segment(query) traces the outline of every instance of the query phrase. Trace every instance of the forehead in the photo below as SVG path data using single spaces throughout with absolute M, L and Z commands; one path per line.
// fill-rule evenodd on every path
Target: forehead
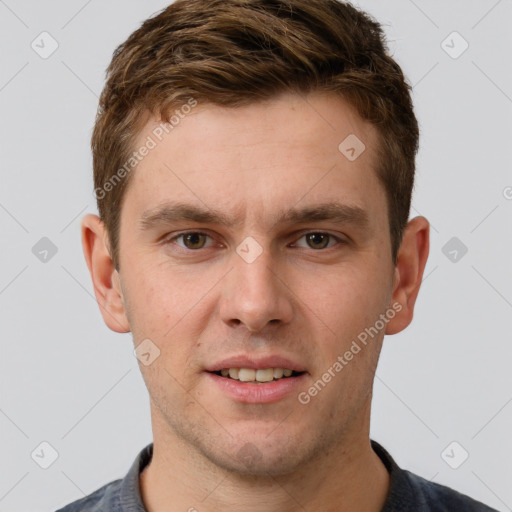
M 192 109 L 176 112 L 171 125 L 163 132 L 161 122 L 154 117 L 149 120 L 137 136 L 135 150 L 151 141 L 151 150 L 140 160 L 131 179 L 126 200 L 141 214 L 151 208 L 174 199 L 223 210 L 237 212 L 238 217 L 253 206 L 259 211 L 276 212 L 300 202 L 302 207 L 319 201 L 323 203 L 337 201 L 367 210 L 369 214 L 386 209 L 384 191 L 376 175 L 378 134 L 373 126 L 360 118 L 353 108 L 340 98 L 333 95 L 313 94 L 306 96 L 284 94 L 270 100 L 234 108 L 201 103 Z

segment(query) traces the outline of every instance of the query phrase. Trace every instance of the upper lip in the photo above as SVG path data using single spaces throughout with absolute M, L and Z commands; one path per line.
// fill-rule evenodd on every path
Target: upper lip
M 218 362 L 213 363 L 205 368 L 206 371 L 213 372 L 219 371 L 223 369 L 236 368 L 259 369 L 278 368 L 289 369 L 298 372 L 302 372 L 306 371 L 304 366 L 285 357 L 277 355 L 260 356 L 244 354 L 235 356 L 228 357 Z

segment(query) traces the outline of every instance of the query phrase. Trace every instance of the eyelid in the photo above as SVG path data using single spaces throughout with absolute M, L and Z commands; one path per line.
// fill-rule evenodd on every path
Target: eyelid
M 209 238 L 214 241 L 214 237 L 205 231 L 192 229 L 190 230 L 183 231 L 173 234 L 172 236 L 164 237 L 163 241 L 165 245 L 166 244 L 175 243 L 176 240 L 189 234 L 196 234 L 203 235 Z M 198 251 L 202 249 L 208 248 L 211 246 L 202 247 L 198 249 L 190 249 L 184 246 L 176 244 L 180 249 L 191 252 Z
M 302 231 L 294 236 L 296 241 L 292 245 L 305 236 L 312 234 L 319 234 L 326 235 L 335 240 L 336 244 L 330 246 L 323 249 L 312 249 L 310 246 L 309 249 L 317 252 L 324 251 L 331 248 L 335 247 L 336 245 L 349 243 L 346 239 L 345 239 L 328 231 L 318 230 L 313 230 L 308 230 Z

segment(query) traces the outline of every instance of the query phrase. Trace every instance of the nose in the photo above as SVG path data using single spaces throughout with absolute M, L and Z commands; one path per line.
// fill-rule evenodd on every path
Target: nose
M 235 253 L 233 257 L 233 267 L 224 280 L 221 297 L 220 314 L 223 321 L 230 326 L 244 325 L 251 332 L 261 331 L 268 324 L 290 323 L 293 314 L 292 301 L 293 294 L 279 274 L 273 261 L 270 253 L 267 249 L 254 261 L 248 262 Z

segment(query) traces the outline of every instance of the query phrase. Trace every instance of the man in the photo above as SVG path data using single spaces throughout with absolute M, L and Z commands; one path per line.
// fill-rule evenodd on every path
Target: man
M 141 26 L 113 55 L 93 134 L 94 180 L 100 216 L 88 215 L 82 221 L 82 242 L 99 306 L 107 326 L 117 332 L 132 332 L 140 367 L 150 395 L 154 442 L 140 453 L 126 477 L 109 484 L 60 511 L 296 511 L 471 511 L 492 510 L 468 497 L 400 469 L 383 447 L 369 438 L 372 385 L 384 334 L 400 333 L 411 321 L 428 254 L 430 225 L 422 216 L 408 221 L 419 133 L 408 86 L 398 65 L 388 56 L 380 26 L 363 12 L 334 0 L 179 0 Z

